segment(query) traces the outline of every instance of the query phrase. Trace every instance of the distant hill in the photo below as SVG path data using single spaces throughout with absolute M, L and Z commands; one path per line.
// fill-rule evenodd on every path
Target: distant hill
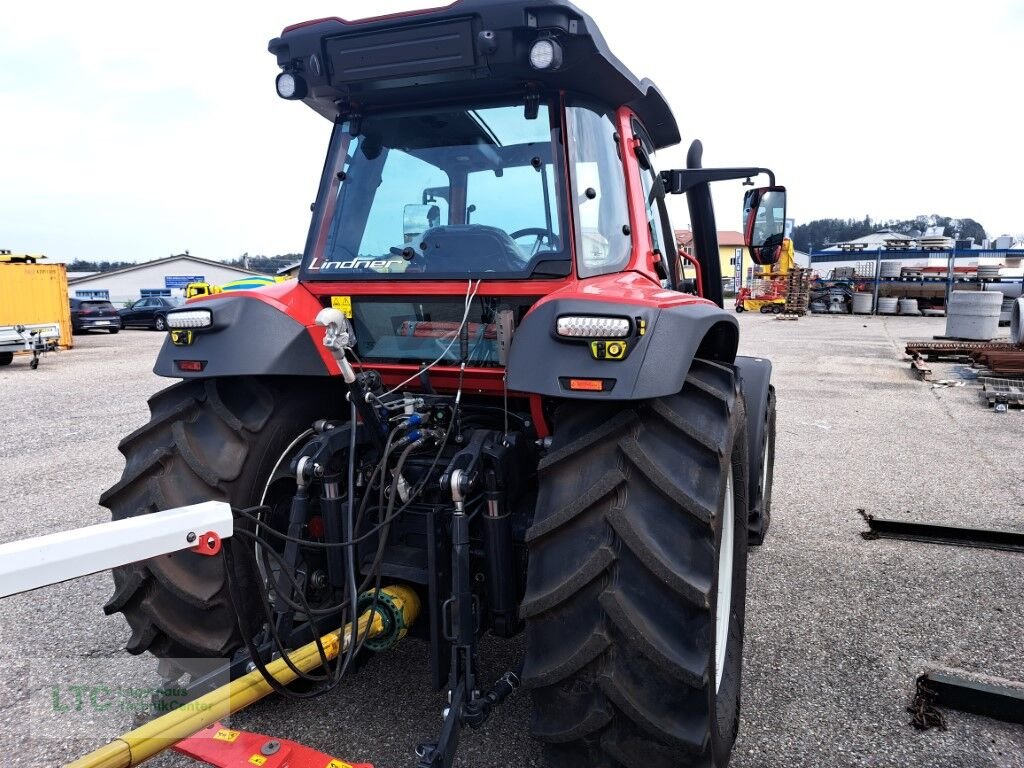
M 920 236 L 929 226 L 943 226 L 943 235 L 960 239 L 973 237 L 979 245 L 987 236 L 981 224 L 971 218 L 954 218 L 936 215 L 930 215 L 907 220 L 873 220 L 867 215 L 862 220 L 850 219 L 820 219 L 796 226 L 793 231 L 794 249 L 809 252 L 854 239 L 882 230 L 889 230 L 915 237 Z
M 270 256 L 260 255 L 253 256 L 245 255 L 225 262 L 229 265 L 247 268 L 265 274 L 274 275 L 282 268 L 301 260 L 303 254 L 293 253 Z
M 69 272 L 108 272 L 135 265 L 135 262 L 113 261 L 93 261 L 77 259 L 66 264 L 66 270 Z

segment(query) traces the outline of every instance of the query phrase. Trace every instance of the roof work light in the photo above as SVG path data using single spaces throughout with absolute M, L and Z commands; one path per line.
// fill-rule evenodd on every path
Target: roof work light
M 534 43 L 530 51 L 530 63 L 533 68 L 537 70 L 554 70 L 559 68 L 562 63 L 562 50 L 558 42 L 551 38 L 541 38 Z
M 298 75 L 290 72 L 281 72 L 276 79 L 276 87 L 278 95 L 283 99 L 292 100 L 301 99 L 305 97 L 307 93 L 307 85 L 304 79 Z

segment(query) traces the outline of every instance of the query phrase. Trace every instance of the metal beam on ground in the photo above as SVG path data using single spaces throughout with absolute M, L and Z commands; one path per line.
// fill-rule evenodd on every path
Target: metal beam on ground
M 1009 551 L 1024 552 L 1024 533 L 998 530 L 968 528 L 909 521 L 883 519 L 864 514 L 870 530 L 861 534 L 866 539 L 884 538 L 917 541 L 928 543 Z
M 1024 724 L 1024 688 L 1014 688 L 971 680 L 944 673 L 932 672 L 921 675 L 918 679 L 918 685 L 926 687 L 932 697 L 931 704 L 992 718 L 1006 722 Z

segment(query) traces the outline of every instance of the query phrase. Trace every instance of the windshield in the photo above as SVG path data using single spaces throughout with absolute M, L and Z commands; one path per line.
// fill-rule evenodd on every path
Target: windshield
M 546 105 L 540 104 L 535 118 L 528 118 L 522 102 L 503 106 L 446 107 L 433 110 L 366 116 L 353 123 L 342 123 L 335 129 L 303 265 L 303 279 L 363 280 L 370 279 L 499 279 L 564 276 L 570 273 L 570 254 L 563 240 L 564 189 L 559 134 Z

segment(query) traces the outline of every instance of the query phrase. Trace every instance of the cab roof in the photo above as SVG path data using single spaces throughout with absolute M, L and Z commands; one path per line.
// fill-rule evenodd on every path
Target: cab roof
M 308 91 L 303 101 L 330 120 L 400 106 L 411 106 L 444 100 L 563 92 L 593 99 L 608 109 L 627 105 L 639 116 L 657 149 L 679 143 L 680 135 L 674 116 L 660 91 L 647 79 L 640 80 L 614 56 L 593 19 L 570 3 L 559 0 L 463 0 L 444 7 L 355 21 L 332 17 L 290 26 L 268 44 L 283 71 L 292 72 L 305 81 Z M 562 66 L 552 70 L 535 70 L 529 63 L 530 48 L 541 37 L 552 38 L 562 50 Z

